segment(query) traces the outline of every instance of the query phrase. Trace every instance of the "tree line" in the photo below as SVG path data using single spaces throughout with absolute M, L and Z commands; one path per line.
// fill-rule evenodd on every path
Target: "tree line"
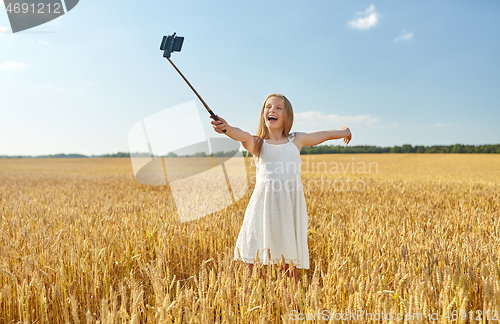
M 301 155 L 310 154 L 354 154 L 361 153 L 365 154 L 370 153 L 495 153 L 500 154 L 500 144 L 482 145 L 467 145 L 457 144 L 453 145 L 417 146 L 413 146 L 409 144 L 405 144 L 401 146 L 386 147 L 372 146 L 351 146 L 329 145 L 324 145 L 309 147 L 305 147 L 301 149 Z M 247 154 L 245 150 L 243 154 Z M 250 152 L 248 156 L 252 156 Z
M 324 145 L 302 148 L 301 155 L 310 154 L 336 154 L 377 153 L 491 153 L 495 153 L 500 154 L 500 144 L 476 145 L 467 145 L 457 144 L 453 145 L 417 146 L 413 146 L 409 144 L 399 146 L 388 147 L 370 146 L 352 146 Z M 6 159 L 7 158 L 101 158 L 130 157 L 130 153 L 126 152 L 120 152 L 112 154 L 97 155 L 69 154 L 39 155 L 40 156 L 23 155 L 12 156 L 4 155 L 0 155 L 0 158 Z M 215 157 L 232 156 L 238 151 L 233 151 L 229 152 L 218 152 L 211 155 Z M 191 155 L 191 157 L 207 157 L 208 155 L 202 152 Z M 133 156 L 149 157 L 149 153 L 134 153 Z M 166 157 L 178 157 L 174 154 L 170 154 Z M 243 151 L 243 155 L 246 156 L 247 151 Z M 250 152 L 248 156 L 253 156 Z
M 409 144 L 406 144 L 401 146 L 388 147 L 370 146 L 340 146 L 326 145 L 310 147 L 305 147 L 301 150 L 301 154 L 324 154 L 347 153 L 500 153 L 500 144 L 482 145 L 465 145 L 459 144 L 444 146 L 446 145 L 424 146 L 413 146 Z

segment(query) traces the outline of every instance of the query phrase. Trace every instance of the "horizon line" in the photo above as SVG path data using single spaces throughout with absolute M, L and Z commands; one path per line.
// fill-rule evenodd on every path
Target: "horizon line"
M 465 144 L 455 143 L 457 144 L 441 145 L 418 145 L 406 144 L 390 146 L 364 145 L 342 146 L 344 145 L 320 145 L 301 148 L 306 150 L 319 147 L 329 147 L 327 148 L 335 147 L 343 149 L 356 148 L 390 149 L 403 148 L 434 148 L 457 147 L 455 146 L 464 147 L 476 148 L 484 146 L 500 146 L 500 143 L 494 144 Z M 131 152 L 125 152 L 119 151 L 115 153 L 95 154 L 90 155 L 78 153 L 58 153 L 50 154 L 28 155 L 15 154 L 13 155 L 1 154 L 0 159 L 9 158 L 39 158 L 62 157 L 66 156 L 76 158 L 92 158 L 115 157 L 130 157 Z M 134 152 L 131 154 L 144 155 L 145 158 L 151 155 L 147 152 Z M 393 153 L 405 153 L 406 152 L 392 152 Z M 302 154 L 315 154 L 313 153 L 301 153 Z M 154 155 L 153 157 L 163 157 Z M 216 152 L 211 154 L 216 154 L 220 152 Z M 369 155 L 374 153 L 365 153 Z M 352 154 L 356 152 L 348 152 Z M 464 153 L 471 154 L 467 152 L 461 152 Z M 246 150 L 242 151 L 246 153 Z

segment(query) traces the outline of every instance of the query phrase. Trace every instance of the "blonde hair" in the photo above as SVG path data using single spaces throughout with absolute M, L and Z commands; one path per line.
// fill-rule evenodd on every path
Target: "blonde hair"
M 269 131 L 267 127 L 264 114 L 264 110 L 268 99 L 274 97 L 281 98 L 283 101 L 285 106 L 284 109 L 284 126 L 283 133 L 286 137 L 290 137 L 290 131 L 292 127 L 293 123 L 293 109 L 291 104 L 289 100 L 282 94 L 272 93 L 267 96 L 264 102 L 260 115 L 258 130 L 256 135 L 257 139 L 254 157 L 254 160 L 260 158 L 261 153 L 264 139 L 269 139 Z

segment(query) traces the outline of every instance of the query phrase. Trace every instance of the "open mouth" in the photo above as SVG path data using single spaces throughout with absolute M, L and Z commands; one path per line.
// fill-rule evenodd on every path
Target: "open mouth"
M 269 117 L 268 115 L 268 121 L 271 123 L 277 122 L 277 120 L 278 120 L 276 116 L 274 116 L 270 115 Z

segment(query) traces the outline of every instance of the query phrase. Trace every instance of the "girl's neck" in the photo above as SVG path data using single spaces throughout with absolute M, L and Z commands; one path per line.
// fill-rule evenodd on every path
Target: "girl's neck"
M 279 143 L 283 141 L 286 137 L 283 133 L 283 129 L 279 130 L 274 130 L 274 132 L 271 130 L 267 130 L 269 131 L 268 136 L 269 137 L 268 140 L 275 143 Z

